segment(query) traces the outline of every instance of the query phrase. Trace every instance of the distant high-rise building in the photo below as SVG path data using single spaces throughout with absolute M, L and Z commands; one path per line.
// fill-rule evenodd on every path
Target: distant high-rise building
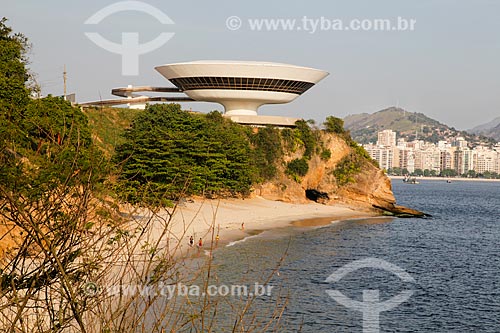
M 377 160 L 381 168 L 386 169 L 400 168 L 411 173 L 418 169 L 428 173 L 438 175 L 444 170 L 455 170 L 458 174 L 471 176 L 470 171 L 474 171 L 478 174 L 483 174 L 489 172 L 495 172 L 500 173 L 500 143 L 491 148 L 486 145 L 473 145 L 469 147 L 468 143 L 463 137 L 447 138 L 436 143 L 420 140 L 416 140 L 408 142 L 403 138 L 396 138 L 396 134 L 393 130 L 387 129 L 377 133 L 378 139 L 376 144 L 363 145 L 373 159 Z
M 414 172 L 414 154 L 413 150 L 405 148 L 406 149 L 398 149 L 399 160 L 399 164 L 398 166 L 402 169 L 406 169 L 410 172 Z
M 440 150 L 440 163 L 439 163 L 441 171 L 446 170 L 453 169 L 454 167 L 454 149 L 449 148 L 444 150 Z
M 495 172 L 498 174 L 500 174 L 500 153 L 497 153 L 497 156 L 495 162 Z
M 384 146 L 396 146 L 396 134 L 394 131 L 390 130 L 384 130 L 379 132 L 378 131 L 378 136 L 377 145 Z
M 373 159 L 377 161 L 381 169 L 387 170 L 399 165 L 399 161 L 398 150 L 396 147 L 382 146 L 370 144 L 364 146 L 365 149 Z
M 452 142 L 452 146 L 454 147 L 463 148 L 467 147 L 467 141 L 462 137 L 458 137 Z
M 439 141 L 438 142 L 438 148 L 443 150 L 444 149 L 451 147 L 451 143 L 450 145 L 447 141 L 441 140 Z
M 465 174 L 469 172 L 467 171 L 473 170 L 473 157 L 475 153 L 475 151 L 473 151 L 468 148 L 458 148 L 454 153 L 455 157 L 454 166 L 455 171 L 456 171 L 460 174 Z
M 481 174 L 487 171 L 490 172 L 497 172 L 498 156 L 498 152 L 494 151 L 495 150 L 486 149 L 483 147 L 479 148 L 477 147 L 474 149 L 475 153 L 473 156 L 474 167 L 474 171 Z

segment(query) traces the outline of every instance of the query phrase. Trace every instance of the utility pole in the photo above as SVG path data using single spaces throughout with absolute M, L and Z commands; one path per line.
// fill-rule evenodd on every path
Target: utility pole
M 64 65 L 63 79 L 64 83 L 64 100 L 66 100 L 67 92 L 67 76 L 66 65 Z

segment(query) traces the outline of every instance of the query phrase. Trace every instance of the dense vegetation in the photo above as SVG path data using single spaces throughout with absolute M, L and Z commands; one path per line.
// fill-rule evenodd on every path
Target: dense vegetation
M 173 199 L 183 195 L 200 195 L 211 196 L 222 193 L 232 195 L 240 194 L 245 195 L 249 192 L 254 174 L 250 161 L 250 146 L 245 133 L 245 129 L 226 120 L 217 111 L 206 115 L 192 114 L 182 111 L 179 104 L 149 106 L 145 111 L 137 116 L 125 134 L 126 142 L 116 148 L 115 162 L 121 163 L 120 181 L 120 191 L 126 200 L 132 202 L 141 202 L 160 203 L 164 198 Z
M 4 18 L 0 22 L 0 233 L 2 244 L 0 251 L 4 251 L 0 257 L 0 297 L 2 304 L 0 315 L 0 327 L 10 330 L 34 331 L 49 331 L 48 326 L 41 330 L 43 319 L 49 323 L 52 331 L 56 330 L 74 319 L 83 327 L 81 317 L 83 303 L 78 303 L 75 291 L 83 277 L 95 270 L 97 266 L 86 265 L 90 249 L 94 250 L 94 244 L 87 248 L 83 244 L 91 242 L 92 238 L 87 236 L 96 215 L 90 218 L 90 199 L 107 175 L 105 162 L 99 149 L 93 145 L 87 117 L 77 108 L 60 98 L 48 97 L 41 99 L 30 99 L 29 76 L 25 56 L 28 45 L 24 36 L 12 33 Z M 23 320 L 30 316 L 36 318 L 27 326 Z M 43 316 L 37 316 L 38 309 L 47 309 Z M 20 327 L 31 327 L 25 330 Z
M 287 163 L 286 173 L 292 177 L 297 181 L 299 181 L 299 177 L 304 176 L 306 175 L 309 169 L 308 163 L 306 159 L 304 157 L 299 159 L 299 158 L 291 160 L 289 163 Z
M 92 130 L 92 137 L 94 142 L 104 153 L 107 158 L 111 158 L 115 152 L 115 148 L 125 142 L 124 129 L 129 128 L 133 120 L 142 110 L 127 108 L 107 107 L 105 108 L 92 108 L 84 109 L 84 113 L 88 117 L 89 125 Z
M 95 170 L 103 171 L 101 153 L 92 143 L 87 117 L 77 108 L 72 107 L 69 103 L 59 98 L 51 97 L 35 100 L 31 99 L 26 84 L 30 75 L 25 65 L 24 54 L 28 47 L 25 38 L 19 34 L 12 34 L 10 28 L 6 27 L 4 18 L 0 24 L 0 47 L 2 51 L 0 58 L 0 179 L 4 193 L 13 193 L 23 198 L 37 198 L 42 195 L 49 193 L 61 183 L 76 184 L 98 179 L 101 174 Z
M 356 143 L 351 137 L 349 131 L 344 130 L 344 122 L 342 119 L 331 116 L 329 116 L 324 123 L 325 129 L 327 132 L 334 133 L 342 137 L 351 148 L 351 152 L 339 161 L 333 173 L 339 186 L 346 185 L 355 181 L 354 176 L 360 172 L 361 172 L 362 168 L 366 163 L 370 163 L 378 167 L 378 163 L 370 157 L 367 151 L 361 146 Z
M 280 168 L 284 168 L 285 174 L 293 180 L 299 183 L 309 170 L 309 161 L 315 154 L 325 161 L 331 157 L 331 151 L 325 148 L 319 129 L 313 129 L 308 122 L 298 120 L 296 128 L 281 130 L 270 126 L 257 129 L 242 126 L 224 119 L 221 114 L 215 111 L 206 115 L 183 112 L 178 104 L 148 106 L 145 111 L 137 114 L 124 134 L 123 142 L 115 148 L 114 163 L 120 166 L 118 172 L 119 177 L 115 190 L 123 200 L 133 203 L 144 203 L 156 205 L 164 205 L 183 196 L 196 195 L 211 197 L 230 196 L 245 196 L 249 194 L 253 185 L 275 179 Z M 343 138 L 352 148 L 351 154 L 342 160 L 334 173 L 339 185 L 345 185 L 353 181 L 353 175 L 361 171 L 362 164 L 368 162 L 374 163 L 363 148 L 357 145 L 343 128 L 343 120 L 333 117 L 328 117 L 325 123 L 326 131 L 335 133 Z M 287 163 L 283 163 L 284 153 L 300 155 Z
M 273 179 L 277 174 L 277 162 L 282 159 L 284 153 L 282 146 L 282 136 L 279 130 L 271 126 L 267 126 L 258 130 L 257 133 L 247 132 L 251 145 L 252 150 L 251 157 L 251 165 L 253 166 L 256 173 L 253 181 L 262 182 Z M 290 129 L 285 133 L 291 133 Z
M 7 143 L 14 141 L 23 141 L 22 131 L 19 127 L 20 121 L 29 101 L 29 92 L 26 87 L 26 83 L 28 79 L 28 72 L 24 65 L 26 52 L 28 47 L 25 37 L 19 34 L 12 34 L 11 28 L 5 25 L 6 20 L 5 18 L 0 21 L 0 124 L 0 141 L 2 152 L 6 147 Z

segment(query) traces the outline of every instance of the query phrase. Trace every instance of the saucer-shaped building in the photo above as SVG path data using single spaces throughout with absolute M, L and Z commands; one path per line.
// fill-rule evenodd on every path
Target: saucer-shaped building
M 198 101 L 216 102 L 222 104 L 225 109 L 225 115 L 235 121 L 242 123 L 259 123 L 273 120 L 265 118 L 285 118 L 283 117 L 257 116 L 257 109 L 264 104 L 277 104 L 291 102 L 329 74 L 325 71 L 304 67 L 278 63 L 247 61 L 195 61 L 189 62 L 168 64 L 155 67 L 156 70 L 192 99 Z M 290 117 L 290 121 L 297 120 Z

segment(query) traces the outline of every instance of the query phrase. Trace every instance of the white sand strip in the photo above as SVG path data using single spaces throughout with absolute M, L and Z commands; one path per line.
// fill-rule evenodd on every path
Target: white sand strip
M 356 210 L 343 205 L 328 206 L 311 202 L 307 204 L 293 204 L 268 200 L 259 197 L 248 199 L 224 199 L 220 200 L 198 199 L 193 202 L 187 202 L 178 206 L 170 225 L 170 234 L 189 247 L 189 239 L 192 235 L 194 242 L 194 247 L 198 246 L 199 239 L 202 238 L 202 248 L 208 248 L 219 233 L 219 244 L 225 244 L 245 237 L 261 230 L 284 227 L 295 221 L 316 218 L 330 218 L 334 220 L 374 216 L 374 214 Z

